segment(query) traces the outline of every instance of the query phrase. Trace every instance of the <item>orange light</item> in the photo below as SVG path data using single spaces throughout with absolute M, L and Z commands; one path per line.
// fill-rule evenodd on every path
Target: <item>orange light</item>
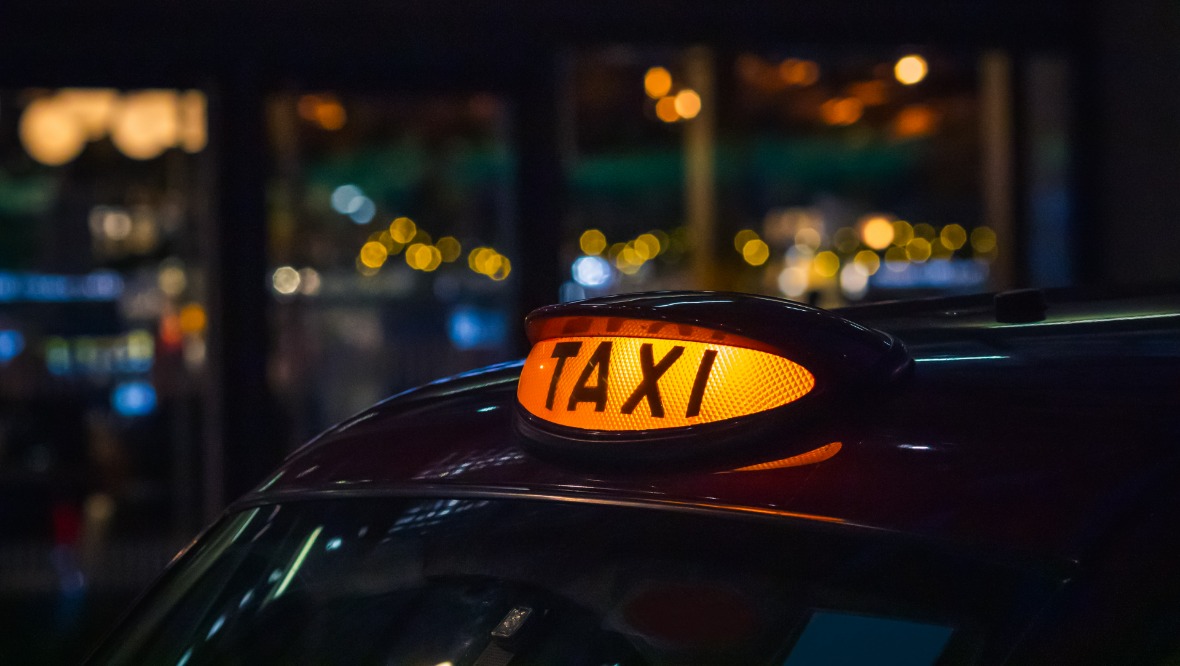
M 806 368 L 782 356 L 754 349 L 700 341 L 651 337 L 650 328 L 661 323 L 626 321 L 630 326 L 647 325 L 650 333 L 640 336 L 574 336 L 540 340 L 533 348 L 524 365 L 518 387 L 518 401 L 535 417 L 563 426 L 594 431 L 638 431 L 698 425 L 745 416 L 786 405 L 808 394 L 815 387 L 815 378 Z M 687 326 L 686 338 L 705 330 Z M 591 326 L 612 320 L 583 319 Z M 669 333 L 675 335 L 681 327 L 668 323 Z
M 842 443 L 837 441 L 822 446 L 802 454 L 778 460 L 741 467 L 730 471 L 735 472 L 745 472 L 764 471 L 815 464 L 824 461 L 833 457 L 842 449 Z

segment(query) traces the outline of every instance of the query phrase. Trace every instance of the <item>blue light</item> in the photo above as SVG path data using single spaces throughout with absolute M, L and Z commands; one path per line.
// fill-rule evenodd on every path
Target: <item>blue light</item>
M 156 406 L 157 398 L 155 388 L 147 381 L 132 381 L 118 384 L 113 391 L 111 402 L 116 412 L 123 416 L 144 416 L 153 412 Z
M 0 364 L 6 364 L 22 352 L 25 346 L 24 336 L 18 331 L 14 330 L 0 330 Z
M 350 219 L 357 224 L 366 224 L 372 220 L 376 213 L 375 203 L 365 195 L 353 200 L 357 204 L 354 211 L 349 213 Z
M 572 274 L 575 281 L 585 287 L 600 287 L 605 285 L 612 279 L 612 272 L 610 264 L 600 256 L 583 256 L 575 260 L 572 267 Z
M 12 301 L 17 299 L 22 291 L 21 281 L 15 274 L 6 272 L 0 272 L 0 301 Z
M 869 278 L 870 285 L 875 288 L 897 289 L 928 288 L 970 290 L 982 287 L 986 282 L 988 275 L 988 265 L 973 260 L 953 259 L 931 260 L 923 264 L 913 263 L 904 265 L 905 271 L 883 270 L 879 271 Z
M 343 214 L 351 214 L 357 212 L 361 205 L 364 194 L 360 188 L 352 184 L 347 184 L 338 187 L 334 190 L 331 196 L 331 204 L 333 209 L 337 212 Z
M 503 344 L 507 336 L 507 320 L 503 312 L 494 310 L 463 306 L 454 309 L 449 316 L 448 325 L 448 335 L 453 345 L 460 350 L 495 348 Z
M 337 537 L 328 541 L 325 547 L 326 551 L 332 551 L 336 550 L 340 548 L 342 544 L 342 538 Z
M 124 280 L 119 274 L 106 270 L 83 275 L 25 273 L 0 272 L 0 302 L 28 301 L 33 302 L 108 301 L 118 299 L 124 291 Z

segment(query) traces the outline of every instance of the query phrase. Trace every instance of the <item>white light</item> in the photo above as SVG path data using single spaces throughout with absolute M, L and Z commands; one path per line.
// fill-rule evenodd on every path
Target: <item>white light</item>
M 798 266 L 792 266 L 786 268 L 780 273 L 777 281 L 780 290 L 789 297 L 795 298 L 804 294 L 808 286 L 808 273 L 806 269 Z
M 333 209 L 337 212 L 343 214 L 351 214 L 357 212 L 360 208 L 363 202 L 364 194 L 357 185 L 347 184 L 338 187 L 334 190 L 331 196 L 331 204 Z
M 321 284 L 321 278 L 319 273 L 313 268 L 308 267 L 299 270 L 300 282 L 299 292 L 305 295 L 314 295 L 320 292 Z
M 845 266 L 840 272 L 839 280 L 841 289 L 847 297 L 856 300 L 863 298 L 867 291 L 868 281 L 868 275 L 857 264 L 852 263 Z
M 274 271 L 272 278 L 273 286 L 276 292 L 285 295 L 293 294 L 300 287 L 301 278 L 298 271 L 289 266 L 282 266 Z
M 608 283 L 612 276 L 610 264 L 600 256 L 582 256 L 573 262 L 572 274 L 575 281 L 585 287 L 599 287 Z

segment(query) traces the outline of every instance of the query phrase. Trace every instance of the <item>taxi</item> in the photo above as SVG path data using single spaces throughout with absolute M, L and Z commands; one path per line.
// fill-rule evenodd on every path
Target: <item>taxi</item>
M 668 292 L 619 296 L 541 308 L 525 322 L 532 349 L 526 360 L 470 372 L 397 395 L 334 427 L 298 450 L 183 553 L 92 657 L 92 664 L 403 664 L 432 666 L 702 664 L 1168 664 L 1180 661 L 1180 510 L 1180 298 L 1166 297 L 1093 301 L 1022 291 L 825 311 L 778 299 L 730 293 Z

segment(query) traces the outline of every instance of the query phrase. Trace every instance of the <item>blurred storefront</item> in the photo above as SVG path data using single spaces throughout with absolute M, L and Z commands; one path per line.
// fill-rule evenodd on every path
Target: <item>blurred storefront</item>
M 285 452 L 375 401 L 435 378 L 514 358 L 523 350 L 520 319 L 531 308 L 559 300 L 654 289 L 726 289 L 782 296 L 830 307 L 875 300 L 1093 282 L 1106 276 L 1096 180 L 1105 168 L 1092 104 L 1095 25 L 1066 3 L 966 3 L 968 11 L 946 17 L 914 4 L 901 13 L 849 4 L 756 2 L 727 10 L 694 2 L 673 13 L 662 3 L 610 3 L 606 6 L 468 4 L 461 10 L 359 2 L 336 8 L 256 4 L 201 13 L 180 5 L 106 15 L 92 8 L 50 28 L 45 9 L 29 9 L 7 24 L 29 26 L 0 47 L 0 251 L 0 499 L 0 599 L 43 599 L 60 632 L 78 631 L 76 607 L 105 589 L 130 595 L 231 498 L 257 483 Z

